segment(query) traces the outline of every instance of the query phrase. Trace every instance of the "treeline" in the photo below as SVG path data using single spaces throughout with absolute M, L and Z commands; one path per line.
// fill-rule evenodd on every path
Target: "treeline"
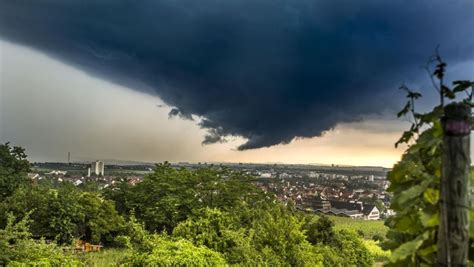
M 175 169 L 167 164 L 158 164 L 153 173 L 147 175 L 141 183 L 132 186 L 125 180 L 119 180 L 111 187 L 100 191 L 94 184 L 77 187 L 69 183 L 54 184 L 47 180 L 33 181 L 27 178 L 27 173 L 31 171 L 23 149 L 5 144 L 0 144 L 0 265 L 14 266 L 19 265 L 84 265 L 80 258 L 62 250 L 77 239 L 103 244 L 107 247 L 123 247 L 124 254 L 119 264 L 135 266 L 153 265 L 164 266 L 218 266 L 233 265 L 258 266 L 371 266 L 374 260 L 360 236 L 353 232 L 342 230 L 334 231 L 334 223 L 326 217 L 320 217 L 300 212 L 290 205 L 286 206 L 277 201 L 273 195 L 264 192 L 252 184 L 254 178 L 239 172 L 221 168 Z

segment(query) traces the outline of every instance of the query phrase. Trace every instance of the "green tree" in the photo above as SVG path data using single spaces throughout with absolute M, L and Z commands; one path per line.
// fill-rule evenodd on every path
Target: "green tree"
M 165 234 L 151 234 L 145 230 L 143 224 L 139 223 L 132 214 L 129 222 L 127 224 L 128 236 L 124 237 L 125 242 L 131 251 L 126 258 L 124 264 L 134 266 L 225 266 L 226 262 L 222 255 L 204 246 L 197 246 L 185 239 L 173 239 Z
M 113 239 L 111 235 L 121 230 L 123 223 L 123 218 L 116 212 L 113 201 L 104 199 L 99 193 L 87 192 L 82 192 L 71 184 L 64 183 L 57 188 L 53 189 L 46 186 L 38 185 L 27 186 L 18 188 L 13 195 L 0 204 L 0 217 L 6 218 L 6 214 L 11 213 L 17 217 L 22 218 L 29 214 L 31 219 L 30 228 L 32 235 L 36 238 L 44 237 L 50 239 L 54 239 L 61 243 L 69 243 L 75 238 L 81 238 L 87 241 L 96 242 L 107 242 Z M 3 220 L 0 225 L 5 225 L 7 221 Z
M 192 241 L 196 245 L 207 247 L 223 254 L 229 264 L 239 264 L 249 266 L 263 265 L 263 259 L 253 246 L 253 230 L 244 228 L 243 225 L 239 224 L 238 211 L 232 213 L 224 212 L 214 208 L 205 208 L 198 214 L 180 223 L 173 231 L 173 235 L 179 237 Z
M 302 227 L 302 221 L 298 220 L 298 217 L 293 214 L 285 207 L 281 205 L 277 205 L 268 209 L 263 209 L 258 211 L 253 222 L 252 229 L 254 232 L 254 245 L 257 250 L 261 251 L 267 263 L 270 265 L 276 264 L 296 266 L 317 266 L 322 264 L 322 259 L 318 255 L 314 253 L 313 246 L 306 240 L 306 236 Z M 275 262 L 280 262 L 279 264 Z
M 48 237 L 53 237 L 60 243 L 71 243 L 73 239 L 79 237 L 79 232 L 78 225 L 85 220 L 85 216 L 84 211 L 79 203 L 80 193 L 72 184 L 64 184 L 56 190 L 51 190 L 49 195 L 48 204 L 49 227 L 45 226 L 45 228 L 49 229 Z
M 344 230 L 341 230 L 336 233 L 336 244 L 334 247 L 337 252 L 341 255 L 342 266 L 372 266 L 374 259 L 367 248 L 363 243 L 361 238 L 358 237 L 355 233 Z
M 333 244 L 335 240 L 335 234 L 333 229 L 334 223 L 328 217 L 323 215 L 317 219 L 314 217 L 307 223 L 303 227 L 306 231 L 307 238 L 310 243 L 314 245 L 321 243 L 327 245 Z
M 113 236 L 123 228 L 124 220 L 115 209 L 113 202 L 105 199 L 97 193 L 85 192 L 79 196 L 78 202 L 84 215 L 84 220 L 77 224 L 79 231 L 79 235 L 82 239 L 96 243 L 101 242 L 110 242 L 113 240 Z
M 0 144 L 0 201 L 2 201 L 7 197 L 11 195 L 16 189 L 22 185 L 31 183 L 27 175 L 30 170 L 30 165 L 26 158 L 25 150 L 23 148 L 15 146 L 11 147 L 9 143 Z
M 128 262 L 125 263 L 134 266 L 225 266 L 226 264 L 225 259 L 218 253 L 203 246 L 195 246 L 189 241 L 182 239 L 172 240 L 160 235 L 154 235 L 151 241 L 152 247 L 149 252 L 135 252 Z
M 115 207 L 118 212 L 123 215 L 129 215 L 132 208 L 131 200 L 134 196 L 133 191 L 133 185 L 129 184 L 126 178 L 121 177 L 115 180 L 115 184 L 110 187 L 108 187 L 103 190 L 103 194 L 105 198 L 115 201 Z
M 146 176 L 142 182 L 134 186 L 127 185 L 126 181 L 122 181 L 112 188 L 106 191 L 106 195 L 115 201 L 122 214 L 128 215 L 133 211 L 137 218 L 145 223 L 146 229 L 152 231 L 159 231 L 166 230 L 169 234 L 180 223 L 204 207 L 218 208 L 224 210 L 231 210 L 242 203 L 256 207 L 259 203 L 265 202 L 271 197 L 252 184 L 253 178 L 239 172 L 218 168 L 204 168 L 193 170 L 172 168 L 168 163 L 157 165 L 153 173 Z
M 43 186 L 22 186 L 16 190 L 13 194 L 0 203 L 0 227 L 4 227 L 6 225 L 9 212 L 18 218 L 24 218 L 28 213 L 31 220 L 29 224 L 30 230 L 34 238 L 45 237 L 50 237 L 50 232 L 49 228 L 50 222 L 49 198 L 50 193 L 50 189 Z
M 23 217 L 19 222 L 15 222 L 15 218 L 11 213 L 7 217 L 7 225 L 2 229 L 0 229 L 0 266 L 76 266 L 80 263 L 72 257 L 63 253 L 61 248 L 54 243 L 46 243 L 45 240 L 34 240 L 30 238 L 31 234 L 29 233 L 28 226 L 30 220 L 28 216 Z

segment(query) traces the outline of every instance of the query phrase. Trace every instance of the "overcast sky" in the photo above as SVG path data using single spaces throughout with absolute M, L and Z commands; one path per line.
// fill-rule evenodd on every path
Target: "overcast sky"
M 351 1 L 263 0 L 259 1 L 231 0 L 223 2 L 204 0 L 197 5 L 192 1 L 68 1 L 46 0 L 40 1 L 0 1 L 0 141 L 25 146 L 32 161 L 65 161 L 69 150 L 73 159 L 112 159 L 157 162 L 162 161 L 263 162 L 312 163 L 392 166 L 404 149 L 394 149 L 393 144 L 407 125 L 393 116 L 403 101 L 403 94 L 396 89 L 403 82 L 420 89 L 425 95 L 421 108 L 432 105 L 435 98 L 421 67 L 438 43 L 455 79 L 472 79 L 474 62 L 473 1 L 456 1 L 453 5 L 440 1 L 401 1 L 382 4 L 378 1 Z M 452 19 L 439 20 L 440 16 Z

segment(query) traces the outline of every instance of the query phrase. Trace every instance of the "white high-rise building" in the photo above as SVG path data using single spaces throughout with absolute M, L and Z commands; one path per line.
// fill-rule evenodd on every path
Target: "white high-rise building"
M 92 172 L 96 174 L 97 175 L 104 175 L 104 166 L 105 166 L 104 162 L 96 160 L 98 161 L 91 163 L 91 168 Z

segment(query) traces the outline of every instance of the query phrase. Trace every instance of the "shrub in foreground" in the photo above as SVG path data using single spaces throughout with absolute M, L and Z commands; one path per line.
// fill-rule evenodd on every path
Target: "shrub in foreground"
M 53 242 L 48 244 L 43 240 L 34 240 L 30 238 L 31 235 L 28 229 L 29 220 L 28 216 L 24 217 L 21 221 L 15 223 L 15 217 L 9 213 L 7 220 L 7 223 L 4 229 L 0 229 L 0 266 L 76 266 L 81 264 L 71 256 L 63 253 L 62 249 Z

